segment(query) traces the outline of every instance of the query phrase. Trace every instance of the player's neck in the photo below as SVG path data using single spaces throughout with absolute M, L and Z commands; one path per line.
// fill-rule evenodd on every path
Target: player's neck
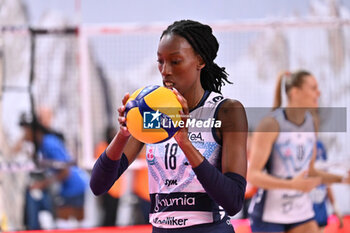
M 188 92 L 186 96 L 183 96 L 186 98 L 188 105 L 188 107 L 190 110 L 194 108 L 198 105 L 202 98 L 205 92 L 203 88 L 202 87 L 199 89 L 193 90 L 189 90 L 189 94 Z
M 297 125 L 299 125 L 303 123 L 305 119 L 306 108 L 298 108 L 290 106 L 286 106 L 288 107 L 285 110 L 285 112 L 287 119 Z

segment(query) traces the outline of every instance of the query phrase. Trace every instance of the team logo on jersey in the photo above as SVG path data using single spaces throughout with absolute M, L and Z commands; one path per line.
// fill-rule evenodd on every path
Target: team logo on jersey
M 285 156 L 287 157 L 292 156 L 292 150 L 289 148 L 287 148 L 285 152 Z
M 156 194 L 155 199 L 155 204 L 154 211 L 157 212 L 162 209 L 167 207 L 174 206 L 193 206 L 196 204 L 196 200 L 195 197 L 189 197 L 185 194 L 182 196 L 167 198 L 160 198 L 158 194 Z
M 154 165 L 155 161 L 153 160 L 155 160 L 154 153 L 154 148 L 152 147 L 147 151 L 146 156 L 146 158 L 148 162 L 150 165 Z
M 299 161 L 302 161 L 304 159 L 305 155 L 305 149 L 303 145 L 298 145 L 297 150 L 297 157 Z
M 211 100 L 215 103 L 216 103 L 224 98 L 223 96 L 216 96 Z
M 166 179 L 165 184 L 167 187 L 174 185 L 178 185 L 177 180 L 175 179 Z
M 187 218 L 181 219 L 182 218 L 168 217 L 164 218 L 166 219 L 161 219 L 157 217 L 154 220 L 153 218 L 153 223 L 158 224 L 173 225 L 177 225 L 181 226 L 186 225 L 186 221 L 188 220 Z
M 199 142 L 204 142 L 204 138 L 203 140 L 201 132 L 198 133 L 188 132 L 188 137 L 192 143 L 193 142 L 196 141 L 196 142 L 201 141 Z

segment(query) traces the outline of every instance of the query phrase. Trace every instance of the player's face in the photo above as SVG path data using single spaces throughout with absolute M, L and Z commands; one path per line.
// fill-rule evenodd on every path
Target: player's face
M 163 36 L 159 43 L 157 55 L 158 55 L 158 68 L 162 76 L 163 80 L 163 85 L 170 88 L 174 87 L 183 95 L 189 91 L 195 90 L 197 84 L 200 86 L 200 74 L 201 60 L 200 56 L 196 54 L 192 47 L 186 39 L 177 35 L 169 34 Z
M 299 88 L 298 93 L 298 97 L 297 97 L 299 104 L 300 102 L 301 107 L 313 108 L 317 108 L 318 106 L 318 101 L 320 94 L 320 92 L 318 88 L 318 84 L 314 76 L 307 76 L 306 78 L 305 76 L 302 86 Z

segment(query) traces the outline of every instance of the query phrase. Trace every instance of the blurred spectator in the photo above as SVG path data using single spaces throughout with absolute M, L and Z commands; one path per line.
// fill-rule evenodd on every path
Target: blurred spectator
M 30 183 L 26 192 L 25 221 L 28 229 L 41 229 L 39 221 L 39 211 L 44 210 L 54 211 L 57 220 L 56 224 L 58 228 L 67 228 L 67 220 L 71 218 L 81 221 L 84 217 L 84 200 L 87 181 L 82 170 L 75 166 L 64 144 L 63 135 L 52 130 L 45 126 L 32 115 L 22 114 L 19 123 L 25 132 L 21 141 L 28 141 L 35 145 L 36 151 L 34 159 L 37 163 L 39 169 L 33 172 L 32 177 L 32 182 Z M 59 190 L 55 199 L 53 208 L 52 199 L 48 190 L 55 184 L 59 184 Z

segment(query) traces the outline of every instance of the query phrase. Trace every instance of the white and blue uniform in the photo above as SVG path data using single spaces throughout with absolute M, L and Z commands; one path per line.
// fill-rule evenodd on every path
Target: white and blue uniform
M 223 209 L 216 204 L 208 195 L 197 178 L 185 155 L 176 142 L 174 137 L 162 143 L 154 144 L 148 144 L 146 154 L 148 164 L 149 182 L 149 188 L 151 200 L 150 222 L 153 226 L 158 228 L 175 229 L 221 221 L 226 215 Z M 221 170 L 221 146 L 216 137 L 212 128 L 196 128 L 189 126 L 189 138 L 192 143 L 198 150 L 212 165 Z M 215 120 L 218 107 L 225 99 L 219 94 L 212 92 L 206 92 L 197 107 L 190 112 L 190 119 Z
M 288 120 L 283 109 L 277 109 L 270 115 L 278 122 L 280 132 L 274 144 L 268 161 L 266 165 L 266 172 L 271 175 L 283 179 L 291 179 L 302 172 L 308 169 L 312 157 L 314 146 L 316 141 L 316 137 L 312 115 L 307 111 L 304 122 L 300 125 L 296 125 Z M 314 214 L 311 200 L 309 194 L 301 191 L 288 189 L 273 189 L 269 190 L 259 189 L 252 200 L 249 210 L 253 226 L 255 221 L 259 221 L 268 223 L 287 224 L 299 223 L 313 218 Z

